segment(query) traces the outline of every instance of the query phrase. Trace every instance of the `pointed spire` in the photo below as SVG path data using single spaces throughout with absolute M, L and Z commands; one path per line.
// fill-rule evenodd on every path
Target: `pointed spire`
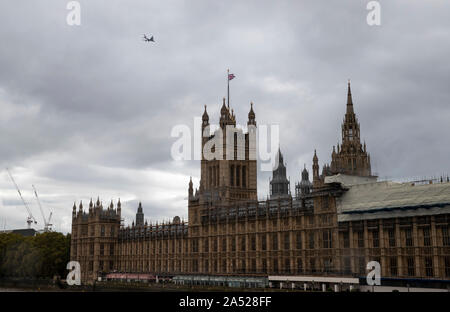
M 74 200 L 73 210 L 75 213 L 76 209 L 76 203 Z
M 82 210 L 83 208 L 82 201 L 80 201 L 79 209 Z
M 278 162 L 279 164 L 283 164 L 283 156 L 281 152 L 280 146 L 279 145 L 278 153 L 277 158 L 278 156 Z
M 314 163 L 318 162 L 318 156 L 317 158 L 316 148 L 314 151 L 313 161 Z
M 223 98 L 223 104 L 221 110 L 221 115 L 223 115 L 227 113 L 227 109 L 225 101 L 226 100 L 224 96 Z
M 354 113 L 353 108 L 352 96 L 351 92 L 350 79 L 348 81 L 348 87 L 347 104 L 347 114 L 352 114 Z
M 203 106 L 205 107 L 204 112 L 202 116 L 202 121 L 209 121 L 209 116 L 207 112 L 207 105 Z
M 191 199 L 193 195 L 193 186 L 192 177 L 190 177 L 189 186 L 188 191 L 189 199 Z
M 256 125 L 255 114 L 254 110 L 253 109 L 253 102 L 250 103 L 251 107 L 250 110 L 248 114 L 248 125 L 253 124 L 251 125 Z
M 118 200 L 117 207 L 120 211 L 121 208 L 121 204 L 120 197 Z

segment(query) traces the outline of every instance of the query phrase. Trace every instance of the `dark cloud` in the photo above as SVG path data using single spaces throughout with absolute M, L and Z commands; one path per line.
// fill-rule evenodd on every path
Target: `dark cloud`
M 69 231 L 72 201 L 88 203 L 89 199 L 100 195 L 104 203 L 122 198 L 125 219 L 130 223 L 138 203 L 142 201 L 147 218 L 154 220 L 187 215 L 186 195 L 189 176 L 194 176 L 194 183 L 198 187 L 199 161 L 173 162 L 170 155 L 172 127 L 180 123 L 193 127 L 193 117 L 201 115 L 206 103 L 212 123 L 217 122 L 222 97 L 226 95 L 226 68 L 237 75 L 231 83 L 231 104 L 236 113 L 239 124 L 245 125 L 250 101 L 253 101 L 258 124 L 280 124 L 281 145 L 288 167 L 292 190 L 304 164 L 310 169 L 313 152 L 317 148 L 320 164 L 329 162 L 332 148 L 340 138 L 340 127 L 345 110 L 347 78 L 351 78 L 355 110 L 361 124 L 361 132 L 372 158 L 373 169 L 382 177 L 399 178 L 436 175 L 450 171 L 448 135 L 450 131 L 449 82 L 450 22 L 447 17 L 450 5 L 447 1 L 426 2 L 417 0 L 380 1 L 382 10 L 381 27 L 371 27 L 366 24 L 366 1 L 342 1 L 330 3 L 323 1 L 132 1 L 80 0 L 82 11 L 82 27 L 71 27 L 66 24 L 66 1 L 42 0 L 37 4 L 5 0 L 0 3 L 0 143 L 1 147 L 0 166 L 11 167 L 37 219 L 39 215 L 30 190 L 31 184 L 37 185 L 44 204 L 53 210 L 60 230 Z M 0 182 L 0 220 L 7 220 L 8 227 L 24 227 L 26 214 L 6 173 L 2 170 Z M 264 197 L 268 192 L 269 172 L 258 172 L 259 197 Z M 156 44 L 147 44 L 140 40 L 143 33 L 155 35 Z

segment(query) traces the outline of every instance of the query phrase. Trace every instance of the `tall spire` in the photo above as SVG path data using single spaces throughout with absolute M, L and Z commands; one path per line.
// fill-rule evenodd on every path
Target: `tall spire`
M 365 144 L 361 144 L 360 133 L 360 126 L 357 118 L 354 112 L 351 90 L 350 79 L 348 82 L 348 89 L 346 111 L 342 125 L 342 143 L 338 144 L 337 153 L 333 147 L 331 164 L 328 168 L 332 174 L 336 174 L 340 173 L 350 175 L 367 176 L 371 176 L 370 158 L 367 152 Z
M 348 81 L 348 87 L 347 104 L 347 114 L 352 114 L 354 113 L 353 108 L 352 96 L 351 92 L 350 79 Z
M 289 188 L 290 183 L 287 177 L 286 173 L 286 169 L 280 147 L 279 148 L 277 156 L 278 163 L 277 167 L 273 170 L 272 175 L 272 179 L 270 182 L 270 188 L 271 192 L 270 197 L 275 198 L 287 196 L 290 194 L 290 186 Z
M 207 111 L 207 105 L 205 105 L 204 108 L 204 112 L 202 116 L 202 121 L 206 122 L 207 124 L 209 120 L 209 117 Z
M 256 126 L 255 114 L 253 110 L 253 102 L 250 103 L 251 107 L 250 110 L 248 114 L 248 123 L 246 124 L 250 125 L 254 125 Z
M 190 177 L 189 186 L 188 191 L 189 199 L 192 199 L 193 195 L 193 186 L 192 177 Z
M 144 225 L 144 215 L 141 202 L 139 202 L 138 211 L 137 209 L 136 218 L 136 226 L 140 226 Z
M 313 171 L 313 182 L 318 183 L 319 175 L 319 170 L 318 159 L 317 155 L 316 150 L 314 150 L 313 163 L 313 167 L 312 165 Z

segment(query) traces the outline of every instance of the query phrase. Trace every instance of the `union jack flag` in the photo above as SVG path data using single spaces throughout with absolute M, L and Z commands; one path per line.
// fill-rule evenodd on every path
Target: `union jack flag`
M 235 75 L 233 74 L 228 74 L 228 80 L 231 80 L 235 78 Z

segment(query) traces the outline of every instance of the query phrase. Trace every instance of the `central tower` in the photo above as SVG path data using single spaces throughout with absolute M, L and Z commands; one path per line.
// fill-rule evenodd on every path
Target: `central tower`
M 202 118 L 202 148 L 201 175 L 199 195 L 205 202 L 226 202 L 252 200 L 257 200 L 257 184 L 256 145 L 256 121 L 252 102 L 248 116 L 247 127 L 249 131 L 245 132 L 241 129 L 236 127 L 236 118 L 233 111 L 230 107 L 225 105 L 225 97 L 220 112 L 219 128 L 211 135 L 210 128 L 209 117 L 206 109 L 206 105 Z

